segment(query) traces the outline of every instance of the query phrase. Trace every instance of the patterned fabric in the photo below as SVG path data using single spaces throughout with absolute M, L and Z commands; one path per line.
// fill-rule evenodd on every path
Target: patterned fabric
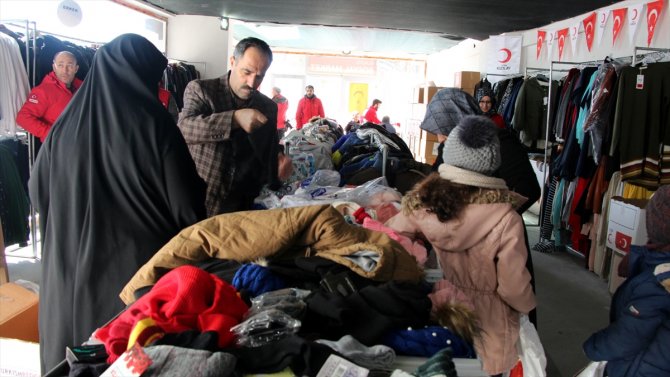
M 259 193 L 264 184 L 278 184 L 277 173 L 277 141 L 276 128 L 277 106 L 272 100 L 258 92 L 254 93 L 249 100 L 242 102 L 236 101 L 228 82 L 229 74 L 216 79 L 191 81 L 187 86 L 184 95 L 184 105 L 178 125 L 186 141 L 197 168 L 198 174 L 207 182 L 206 204 L 208 216 L 239 210 L 250 209 L 254 199 Z M 232 129 L 233 111 L 246 108 L 257 109 L 269 119 L 265 125 L 251 134 L 247 134 L 243 129 Z
M 471 95 L 457 88 L 445 88 L 435 93 L 427 107 L 425 117 L 420 126 L 421 129 L 436 134 L 440 134 L 448 136 L 452 130 L 456 127 L 463 117 L 470 115 L 476 115 L 481 113 L 479 106 Z

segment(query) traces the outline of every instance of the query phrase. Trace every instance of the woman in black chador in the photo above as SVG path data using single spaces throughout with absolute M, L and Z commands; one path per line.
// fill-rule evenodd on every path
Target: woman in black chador
M 145 37 L 126 33 L 98 49 L 84 83 L 53 127 L 39 153 L 29 181 L 30 197 L 39 214 L 42 239 L 42 273 L 39 324 L 42 371 L 47 372 L 65 358 L 65 346 L 78 345 L 87 340 L 94 331 L 125 308 L 118 294 L 140 266 L 147 262 L 154 253 L 182 229 L 204 218 L 204 184 L 198 175 L 184 140 L 173 119 L 159 101 L 155 88 L 168 61 Z

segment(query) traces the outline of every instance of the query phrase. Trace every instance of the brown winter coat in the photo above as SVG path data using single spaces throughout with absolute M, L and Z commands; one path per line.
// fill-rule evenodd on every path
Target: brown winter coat
M 184 229 L 158 251 L 150 261 L 140 268 L 120 294 L 121 299 L 128 305 L 134 301 L 133 293 L 140 288 L 153 285 L 160 276 L 159 271 L 214 258 L 234 260 L 240 262 L 249 262 L 261 258 L 289 258 L 314 255 L 328 259 L 348 267 L 360 275 L 378 281 L 397 280 L 419 282 L 423 275 L 415 260 L 400 244 L 390 238 L 386 234 L 347 224 L 342 215 L 329 205 L 310 206 L 256 211 L 235 212 L 212 217 Z M 379 254 L 379 261 L 371 271 L 366 271 L 345 257 L 359 251 L 372 251 Z
M 530 283 L 530 275 L 525 266 L 527 256 L 522 219 L 509 204 L 505 203 L 467 205 L 458 218 L 444 223 L 439 222 L 436 216 L 423 210 L 417 210 L 408 216 L 401 213 L 388 221 L 386 225 L 408 235 L 422 233 L 435 248 L 445 278 L 465 293 L 473 301 L 481 329 L 481 336 L 475 339 L 475 348 L 486 372 L 493 375 L 509 371 L 518 360 L 516 345 L 519 335 L 519 313 L 527 313 L 537 305 Z

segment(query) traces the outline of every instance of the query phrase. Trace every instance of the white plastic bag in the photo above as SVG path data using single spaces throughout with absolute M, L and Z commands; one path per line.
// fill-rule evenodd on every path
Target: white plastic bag
M 545 353 L 537 331 L 529 319 L 527 315 L 520 315 L 520 336 L 517 348 L 522 364 L 524 377 L 546 377 L 546 368 L 547 362 Z
M 603 377 L 604 375 L 606 365 L 607 361 L 590 361 L 585 368 L 578 372 L 574 377 Z

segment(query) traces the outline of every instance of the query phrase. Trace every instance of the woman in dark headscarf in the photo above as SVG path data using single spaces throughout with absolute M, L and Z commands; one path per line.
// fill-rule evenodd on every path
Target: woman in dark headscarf
M 482 114 L 490 118 L 495 123 L 498 128 L 505 129 L 505 122 L 502 116 L 496 112 L 495 96 L 492 90 L 488 88 L 481 88 L 477 90 L 476 97 Z
M 39 213 L 42 238 L 42 276 L 39 323 L 42 371 L 48 371 L 64 359 L 65 347 L 80 344 L 88 339 L 94 330 L 112 318 L 125 307 L 117 295 L 137 269 L 150 259 L 153 254 L 183 228 L 205 218 L 204 198 L 205 186 L 197 172 L 184 140 L 172 117 L 161 104 L 156 93 L 156 86 L 167 63 L 161 53 L 145 38 L 135 34 L 124 34 L 98 49 L 86 80 L 53 127 L 38 156 L 29 181 L 30 197 Z

